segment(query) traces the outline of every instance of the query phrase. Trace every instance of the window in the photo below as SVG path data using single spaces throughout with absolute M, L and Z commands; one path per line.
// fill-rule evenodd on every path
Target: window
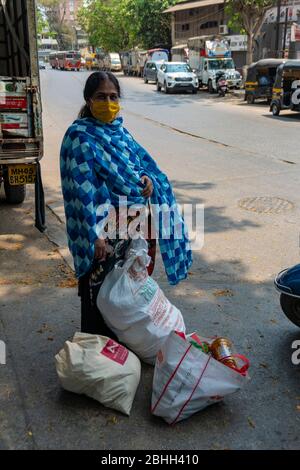
M 189 31 L 190 29 L 190 24 L 188 23 L 184 24 L 182 24 L 182 31 Z
M 165 67 L 167 72 L 171 73 L 180 72 L 192 72 L 192 70 L 188 64 L 171 64 L 166 67 Z
M 74 12 L 74 0 L 69 0 L 69 7 L 70 13 L 73 12 Z
M 218 21 L 208 21 L 208 22 L 201 24 L 200 27 L 201 30 L 206 29 L 210 29 L 219 27 L 218 26 Z

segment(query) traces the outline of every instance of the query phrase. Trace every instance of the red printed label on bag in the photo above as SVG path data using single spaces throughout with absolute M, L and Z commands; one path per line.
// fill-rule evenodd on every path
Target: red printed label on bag
M 101 354 L 102 354 L 108 358 L 121 365 L 124 365 L 128 357 L 129 353 L 127 349 L 116 342 L 112 340 L 109 340 L 104 348 L 101 352 Z

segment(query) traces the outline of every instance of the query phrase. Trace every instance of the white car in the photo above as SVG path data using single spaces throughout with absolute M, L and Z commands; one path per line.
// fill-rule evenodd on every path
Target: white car
M 199 87 L 199 83 L 197 75 L 193 72 L 190 66 L 185 62 L 164 62 L 162 66 L 159 69 L 157 75 L 157 91 L 164 89 L 165 93 L 169 93 L 176 90 L 181 90 L 192 91 L 195 95 Z

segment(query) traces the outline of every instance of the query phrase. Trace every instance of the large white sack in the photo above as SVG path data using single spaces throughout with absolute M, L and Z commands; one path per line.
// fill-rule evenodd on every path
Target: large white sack
M 105 337 L 80 333 L 76 333 L 72 342 L 67 341 L 62 350 L 55 356 L 56 364 L 56 368 L 62 387 L 66 390 L 74 393 L 86 395 L 96 400 L 105 406 L 120 411 L 129 416 L 138 385 L 140 381 L 141 369 L 141 365 L 139 359 L 131 352 L 111 339 Z
M 157 284 L 148 274 L 147 267 L 150 261 L 148 254 L 148 243 L 143 239 L 133 240 L 126 256 L 126 262 L 121 265 L 116 265 L 113 271 L 108 274 L 98 294 L 97 305 L 107 325 L 116 335 L 120 342 L 124 343 L 132 350 L 145 362 L 154 365 L 157 353 L 172 330 L 185 332 L 185 326 L 181 313 L 175 306 L 171 304 Z
M 189 343 L 188 338 L 184 339 L 172 332 L 157 355 L 153 381 L 152 404 L 152 413 L 163 418 L 168 424 L 174 424 L 189 417 L 195 413 L 209 406 L 221 401 L 227 396 L 236 392 L 246 385 L 249 378 L 247 374 L 243 375 L 215 360 L 212 356 L 206 354 Z M 204 341 L 211 343 L 212 339 L 200 338 Z

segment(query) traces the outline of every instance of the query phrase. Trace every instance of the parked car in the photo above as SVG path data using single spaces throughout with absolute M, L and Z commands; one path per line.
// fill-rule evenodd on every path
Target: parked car
M 192 70 L 188 63 L 182 62 L 165 62 L 160 68 L 157 75 L 157 91 L 164 89 L 165 93 L 170 93 L 171 91 L 180 90 L 192 91 L 192 93 L 196 94 L 199 86 L 199 82 L 196 74 Z
M 39 60 L 39 69 L 41 70 L 45 70 L 46 68 L 46 64 L 43 60 Z
M 163 63 L 163 62 L 148 61 L 145 66 L 144 69 L 144 82 L 147 83 L 150 81 L 157 82 L 157 77 L 159 68 L 160 68 Z

